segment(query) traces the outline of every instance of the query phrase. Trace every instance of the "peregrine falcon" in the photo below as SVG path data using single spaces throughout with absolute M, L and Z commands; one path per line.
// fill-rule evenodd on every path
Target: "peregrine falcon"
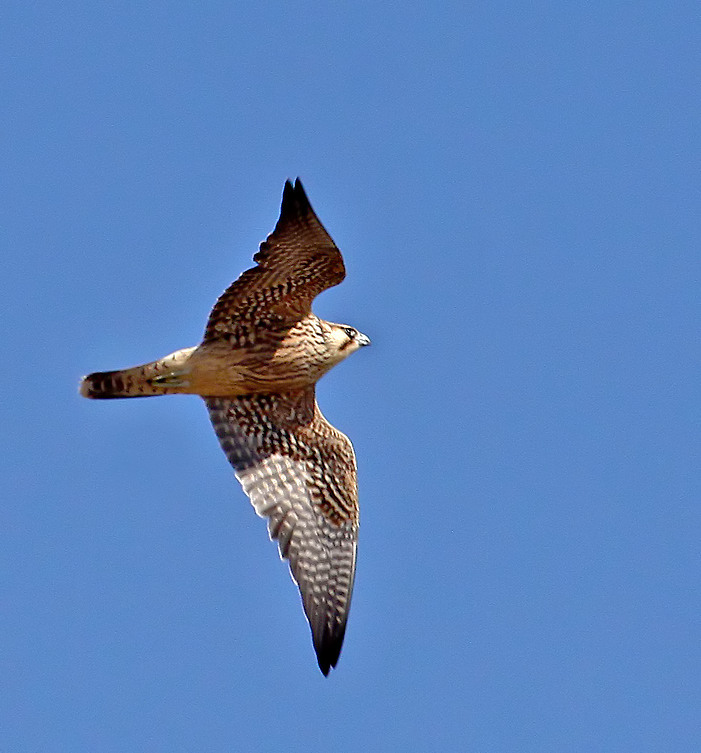
M 96 399 L 143 397 L 181 393 L 202 395 L 223 450 L 258 515 L 267 518 L 270 537 L 277 540 L 281 557 L 288 560 L 292 576 L 299 587 L 320 669 L 325 676 L 337 664 L 345 632 L 354 581 L 359 515 L 358 511 L 355 455 L 350 440 L 323 417 L 315 398 L 315 383 L 331 368 L 371 340 L 351 326 L 324 321 L 312 314 L 311 302 L 321 292 L 340 283 L 346 275 L 341 253 L 313 211 L 299 179 L 293 184 L 285 182 L 280 215 L 276 226 L 252 259 L 257 264 L 243 273 L 219 298 L 210 314 L 201 345 L 177 351 L 153 362 L 123 370 L 93 373 L 83 378 L 79 391 L 84 397 Z

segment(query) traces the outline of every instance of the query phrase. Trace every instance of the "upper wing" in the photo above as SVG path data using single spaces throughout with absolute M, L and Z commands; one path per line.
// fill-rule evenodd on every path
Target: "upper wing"
M 284 188 L 280 216 L 274 231 L 262 244 L 253 258 L 257 265 L 244 272 L 221 296 L 211 312 L 205 332 L 205 341 L 230 336 L 237 338 L 248 330 L 251 322 L 265 321 L 287 326 L 310 313 L 312 300 L 322 291 L 339 283 L 346 277 L 342 255 L 312 209 L 300 180 L 296 179 L 294 186 L 287 180 Z
M 205 400 L 214 427 L 224 451 L 258 514 L 267 518 L 271 538 L 278 540 L 281 557 L 288 559 L 292 575 L 298 585 L 311 630 L 320 670 L 326 675 L 337 662 L 343 641 L 354 581 L 358 525 L 358 515 L 355 456 L 349 439 L 327 422 L 316 405 L 314 387 L 283 394 L 253 395 L 233 399 L 209 398 Z

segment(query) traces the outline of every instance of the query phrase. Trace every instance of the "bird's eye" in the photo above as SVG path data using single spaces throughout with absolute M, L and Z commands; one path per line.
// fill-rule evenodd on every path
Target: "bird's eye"
M 354 339 L 355 335 L 355 330 L 349 327 L 347 327 L 343 329 L 345 333 L 350 339 Z

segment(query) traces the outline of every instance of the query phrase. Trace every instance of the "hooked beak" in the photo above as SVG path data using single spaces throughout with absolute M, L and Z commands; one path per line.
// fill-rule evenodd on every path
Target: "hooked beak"
M 368 336 L 364 334 L 359 332 L 356 338 L 356 342 L 357 342 L 359 346 L 366 346 L 371 344 L 371 340 Z

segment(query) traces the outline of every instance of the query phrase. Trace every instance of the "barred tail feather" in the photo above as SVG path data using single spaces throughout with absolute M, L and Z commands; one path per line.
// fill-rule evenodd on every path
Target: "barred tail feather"
M 195 348 L 187 348 L 150 363 L 122 370 L 93 373 L 83 378 L 80 385 L 80 394 L 84 397 L 92 399 L 105 399 L 147 397 L 168 394 L 188 392 L 188 386 L 186 360 Z
M 143 374 L 136 374 L 132 372 L 143 372 L 145 367 L 139 367 L 132 369 L 118 371 L 98 372 L 85 376 L 82 380 L 80 386 L 80 394 L 84 397 L 92 399 L 106 399 L 153 396 L 163 394 L 162 390 L 154 388 Z

